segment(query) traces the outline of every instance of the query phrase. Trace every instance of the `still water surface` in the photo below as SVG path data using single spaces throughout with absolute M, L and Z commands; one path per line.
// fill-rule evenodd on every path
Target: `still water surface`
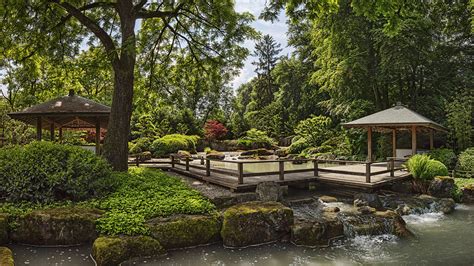
M 210 246 L 172 252 L 164 257 L 130 262 L 123 265 L 287 265 L 358 265 L 362 264 L 383 265 L 474 265 L 474 206 L 458 205 L 457 209 L 453 214 L 446 216 L 436 213 L 430 213 L 419 215 L 412 215 L 404 217 L 409 227 L 417 236 L 416 240 L 404 241 L 390 235 L 371 237 L 361 236 L 341 242 L 333 247 L 321 249 L 312 249 L 294 246 L 287 244 L 276 244 L 239 250 L 224 249 L 221 245 Z M 11 246 L 14 252 L 17 265 L 95 265 L 90 258 L 90 247 L 66 248 L 30 248 L 19 246 Z

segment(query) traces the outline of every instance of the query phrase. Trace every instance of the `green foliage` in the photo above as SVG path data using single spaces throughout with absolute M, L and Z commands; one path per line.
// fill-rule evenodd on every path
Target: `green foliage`
M 246 132 L 246 135 L 238 140 L 237 142 L 238 146 L 240 146 L 244 148 L 252 149 L 263 148 L 270 148 L 276 144 L 274 140 L 267 135 L 266 132 L 258 130 L 254 128 L 252 128 Z
M 150 149 L 156 157 L 162 157 L 174 153 L 179 152 L 177 151 L 182 150 L 194 153 L 196 152 L 196 144 L 199 139 L 199 136 L 190 136 L 178 134 L 170 134 L 172 135 L 167 135 L 157 139 L 153 142 Z
M 447 176 L 449 173 L 447 167 L 442 163 L 436 160 L 431 159 L 428 155 L 422 154 L 424 155 L 418 154 L 413 156 L 407 161 L 406 166 L 407 168 L 415 179 L 424 180 L 431 180 L 435 178 L 433 177 L 440 176 Z
M 454 169 L 455 165 L 456 165 L 457 157 L 453 150 L 452 149 L 444 148 L 438 148 L 440 149 L 435 149 L 430 151 L 429 154 L 430 158 L 437 160 L 441 162 L 449 168 L 447 169 Z
M 83 200 L 106 192 L 108 188 L 108 182 L 111 171 L 110 166 L 101 158 L 90 152 L 78 147 L 46 142 L 34 142 L 23 146 L 16 146 L 0 149 L 0 184 L 0 196 L 6 200 L 16 202 L 24 200 L 34 202 L 51 202 L 61 200 L 70 200 L 74 201 Z
M 215 210 L 215 206 L 206 199 L 197 191 L 190 188 L 178 178 L 169 176 L 160 171 L 143 168 L 131 168 L 128 173 L 116 173 L 114 176 L 118 183 L 118 189 L 113 193 L 105 198 L 91 201 L 86 204 L 89 206 L 98 208 L 106 211 L 105 215 L 97 221 L 97 229 L 103 234 L 112 235 L 124 234 L 129 235 L 145 235 L 149 233 L 145 223 L 148 219 L 156 217 L 164 217 L 175 214 L 206 214 Z
M 454 178 L 455 184 L 455 189 L 453 192 L 453 197 L 458 203 L 462 198 L 463 194 L 462 193 L 462 189 L 465 187 L 470 187 L 474 186 L 474 178 Z
M 288 149 L 288 153 L 291 154 L 300 154 L 304 150 L 310 147 L 308 141 L 307 143 L 306 139 L 299 136 L 295 136 L 297 137 L 294 137 L 291 144 Z
M 314 147 L 319 146 L 331 136 L 332 132 L 331 128 L 332 124 L 331 118 L 323 116 L 313 116 L 313 117 L 300 121 L 295 129 L 295 133 L 302 138 L 304 138 L 308 144 L 310 146 Z
M 473 177 L 474 175 L 474 147 L 471 147 L 462 152 L 459 156 L 456 168 L 458 168 L 455 170 L 466 171 L 459 174 L 464 176 L 462 177 Z
M 136 139 L 130 143 L 129 144 L 129 153 L 132 154 L 136 154 L 148 151 L 152 150 L 151 149 L 152 139 L 147 137 L 144 137 Z
M 464 96 L 456 97 L 446 105 L 447 115 L 447 122 L 449 126 L 450 130 L 451 137 L 453 138 L 458 151 L 461 151 L 471 146 L 472 145 L 473 131 L 472 119 L 474 116 L 474 97 L 468 97 Z

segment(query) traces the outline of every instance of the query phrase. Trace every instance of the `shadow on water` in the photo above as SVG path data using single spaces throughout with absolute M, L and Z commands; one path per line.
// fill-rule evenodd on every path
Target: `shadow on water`
M 163 257 L 152 259 L 141 259 L 128 262 L 122 265 L 287 265 L 358 265 L 362 264 L 379 265 L 474 265 L 474 206 L 458 205 L 457 209 L 453 214 L 446 216 L 436 213 L 426 213 L 418 215 L 410 215 L 404 217 L 409 227 L 417 236 L 417 240 L 401 240 L 392 235 L 366 236 L 360 236 L 336 242 L 334 246 L 327 248 L 319 248 L 313 249 L 293 246 L 289 244 L 274 244 L 244 249 L 225 249 L 220 245 L 216 245 L 172 252 Z M 95 265 L 90 257 L 90 246 L 84 247 L 60 248 L 36 248 L 20 246 L 11 246 L 14 252 L 17 265 Z

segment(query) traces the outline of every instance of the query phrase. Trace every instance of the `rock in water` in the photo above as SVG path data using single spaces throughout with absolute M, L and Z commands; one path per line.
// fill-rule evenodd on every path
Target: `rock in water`
M 163 248 L 157 240 L 147 236 L 122 236 L 120 237 L 99 237 L 94 241 L 92 249 L 92 255 L 97 263 L 98 266 L 113 266 L 118 265 L 124 261 L 136 257 L 154 256 L 166 253 Z
M 96 221 L 100 216 L 104 212 L 96 209 L 73 207 L 58 208 L 34 211 L 22 217 L 18 218 L 16 225 L 10 232 L 10 239 L 17 243 L 36 245 L 74 245 L 87 243 L 94 240 L 97 236 L 96 227 Z
M 454 179 L 450 177 L 437 177 L 433 180 L 432 180 L 429 186 L 428 191 L 430 195 L 435 197 L 442 198 L 448 198 L 452 197 L 455 187 Z
M 453 199 L 449 198 L 442 198 L 444 199 L 439 199 L 437 202 L 437 209 L 445 214 L 448 214 L 453 212 L 455 208 L 455 202 Z
M 257 196 L 260 201 L 275 201 L 279 202 L 283 200 L 283 191 L 279 184 L 275 182 L 271 181 L 264 181 L 266 182 L 261 182 L 257 184 L 256 191 Z
M 322 196 L 321 195 L 318 199 L 323 202 L 326 203 L 331 203 L 336 202 L 339 200 L 335 197 L 324 195 Z
M 378 195 L 377 194 L 363 193 L 359 193 L 354 195 L 354 206 L 356 207 L 369 206 L 378 210 L 383 209 L 383 205 Z
M 0 265 L 3 266 L 14 266 L 14 262 L 13 255 L 12 251 L 9 248 L 5 247 L 0 247 Z
M 462 193 L 462 202 L 467 203 L 474 203 L 474 185 L 469 185 L 465 187 L 464 187 L 461 189 Z
M 165 218 L 156 218 L 149 221 L 147 223 L 151 236 L 158 240 L 165 249 L 171 249 L 191 247 L 196 246 L 214 243 L 220 241 L 221 217 L 217 215 L 177 215 Z
M 226 210 L 223 215 L 224 216 L 221 234 L 224 244 L 229 247 L 244 247 L 252 245 L 257 245 L 277 241 L 289 234 L 291 225 L 293 224 L 293 210 L 277 202 L 269 202 L 255 201 L 239 204 L 231 207 Z
M 221 152 L 216 151 L 212 151 L 207 154 L 206 153 L 206 157 L 207 159 L 224 160 L 225 158 L 225 154 Z
M 291 229 L 291 242 L 297 246 L 318 247 L 324 247 L 329 246 L 331 241 L 335 239 L 340 238 L 344 236 L 344 230 L 342 222 L 334 215 L 327 215 L 323 214 L 320 218 L 316 220 L 300 219 L 295 219 L 295 223 Z

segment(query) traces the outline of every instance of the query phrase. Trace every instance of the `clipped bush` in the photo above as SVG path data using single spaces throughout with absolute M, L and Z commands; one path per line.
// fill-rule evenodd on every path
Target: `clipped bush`
M 288 153 L 291 154 L 300 154 L 304 150 L 310 147 L 309 143 L 305 140 L 307 139 L 297 136 L 293 138 L 292 143 L 289 147 L 288 149 Z
M 439 161 L 432 159 L 427 155 L 422 155 L 418 154 L 413 156 L 407 161 L 406 166 L 407 168 L 415 179 L 423 180 L 428 181 L 433 179 L 437 176 L 447 176 L 449 173 L 447 168 L 444 164 Z
M 151 150 L 155 157 L 160 157 L 167 156 L 167 155 L 178 152 L 180 150 L 189 151 L 187 152 L 196 153 L 196 144 L 199 139 L 199 136 L 191 136 L 179 134 L 169 134 L 171 135 L 166 135 L 154 141 L 151 145 Z
M 437 160 L 441 162 L 449 168 L 447 169 L 452 169 L 455 167 L 457 158 L 456 155 L 452 149 L 444 148 L 438 148 L 440 149 L 435 149 L 430 151 L 429 154 L 431 159 Z
M 50 202 L 64 200 L 80 201 L 105 192 L 110 185 L 111 168 L 105 160 L 88 151 L 78 147 L 48 142 L 33 142 L 24 146 L 16 146 L 0 149 L 0 198 L 4 198 L 8 201 Z
M 472 147 L 467 149 L 459 155 L 458 161 L 457 163 L 456 170 L 463 171 L 458 173 L 462 176 L 460 177 L 470 177 L 474 177 L 474 147 Z
M 136 154 L 144 152 L 150 151 L 151 146 L 152 142 L 152 139 L 144 137 L 143 137 L 135 140 L 130 143 L 129 144 L 129 153 L 132 154 Z
M 246 132 L 246 136 L 239 139 L 238 142 L 238 146 L 245 149 L 251 149 L 266 148 L 268 149 L 273 147 L 276 143 L 273 139 L 268 136 L 266 132 L 258 130 L 254 128 L 252 128 Z

